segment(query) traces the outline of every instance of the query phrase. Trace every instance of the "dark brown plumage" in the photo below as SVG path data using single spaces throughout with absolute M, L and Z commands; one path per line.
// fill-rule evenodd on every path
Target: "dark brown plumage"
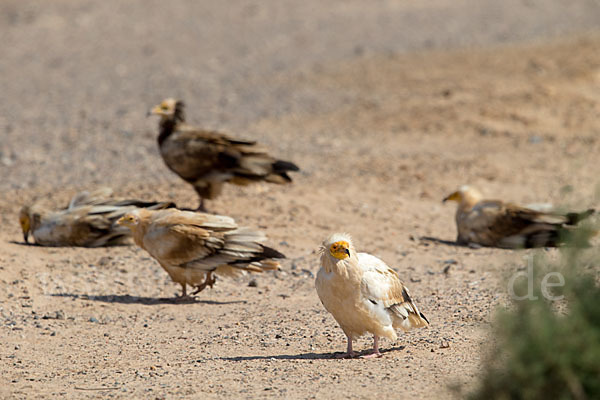
M 266 150 L 252 141 L 234 139 L 220 132 L 205 130 L 185 124 L 184 103 L 173 99 L 166 99 L 159 105 L 153 107 L 150 113 L 161 116 L 159 127 L 158 145 L 165 164 L 187 182 L 193 186 L 200 198 L 199 210 L 205 210 L 203 199 L 215 199 L 220 193 L 224 183 L 243 185 L 261 181 L 280 184 L 288 183 L 292 181 L 287 172 L 300 170 L 297 166 L 290 162 L 276 159 L 269 155 Z
M 112 189 L 102 188 L 91 192 L 82 192 L 75 195 L 71 200 L 66 208 L 56 211 L 51 211 L 44 209 L 37 204 L 23 206 L 19 214 L 19 220 L 26 243 L 31 233 L 37 245 L 48 246 L 72 246 L 93 247 L 117 245 L 126 243 L 131 236 L 129 229 L 116 225 L 115 222 L 126 213 L 141 208 L 155 210 L 175 207 L 175 203 L 167 202 L 151 202 L 132 199 L 122 199 L 112 197 Z
M 443 201 L 455 201 L 459 203 L 456 215 L 456 221 L 458 233 L 457 242 L 463 244 L 510 248 L 554 247 L 562 244 L 578 223 L 595 213 L 593 209 L 582 212 L 574 212 L 563 214 L 536 210 L 497 200 L 484 200 L 477 190 L 468 186 L 463 186 L 457 191 L 446 197 Z

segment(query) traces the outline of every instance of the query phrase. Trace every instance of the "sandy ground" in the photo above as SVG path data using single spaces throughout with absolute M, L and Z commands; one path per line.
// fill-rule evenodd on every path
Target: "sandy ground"
M 445 242 L 455 239 L 454 206 L 441 204 L 442 197 L 466 182 L 478 187 L 487 195 L 523 203 L 544 202 L 598 208 L 598 162 L 600 142 L 600 34 L 590 33 L 600 20 L 600 7 L 593 1 L 552 2 L 434 1 L 410 6 L 396 1 L 356 2 L 228 2 L 229 6 L 179 1 L 165 4 L 140 0 L 131 2 L 3 1 L 0 7 L 2 37 L 0 119 L 0 212 L 0 396 L 7 398 L 448 398 L 452 384 L 472 386 L 489 343 L 492 310 L 506 300 L 505 278 L 523 267 L 528 252 L 462 248 Z M 165 168 L 155 146 L 156 121 L 144 117 L 146 109 L 168 95 L 186 99 L 190 122 L 235 132 L 238 136 L 260 140 L 279 156 L 296 162 L 302 169 L 291 186 L 229 187 L 209 208 L 267 232 L 271 244 L 288 256 L 279 272 L 219 281 L 214 289 L 202 292 L 192 304 L 174 304 L 168 300 L 180 291 L 155 261 L 135 246 L 95 249 L 23 246 L 16 216 L 21 204 L 37 199 L 51 206 L 63 205 L 76 191 L 108 184 L 120 195 L 174 201 L 185 208 L 196 205 L 195 192 Z M 332 354 L 345 349 L 344 335 L 318 301 L 314 288 L 319 243 L 332 231 L 351 232 L 359 249 L 381 257 L 398 270 L 420 307 L 432 322 L 431 327 L 401 335 L 397 342 L 383 341 L 384 358 L 373 360 L 334 360 Z M 372 340 L 365 336 L 354 348 L 366 351 Z

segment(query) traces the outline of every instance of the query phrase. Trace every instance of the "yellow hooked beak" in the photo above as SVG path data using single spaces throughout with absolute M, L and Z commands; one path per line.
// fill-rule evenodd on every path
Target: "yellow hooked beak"
M 149 112 L 148 110 L 147 116 L 156 115 L 164 115 L 165 112 L 163 111 L 166 111 L 162 109 L 160 105 L 155 105 Z
M 137 220 L 136 216 L 128 214 L 125 214 L 115 222 L 118 225 L 127 227 L 131 229 L 134 229 L 136 225 L 137 221 Z
M 29 217 L 21 217 L 19 221 L 21 226 L 25 243 L 28 243 L 28 239 L 30 228 L 30 221 Z
M 349 258 L 351 254 L 349 249 L 349 245 L 347 242 L 343 241 L 338 241 L 340 242 L 333 243 L 330 247 L 330 254 L 334 257 L 338 259 L 342 260 L 346 258 Z
M 461 198 L 461 194 L 458 192 L 454 192 L 443 199 L 443 201 L 444 203 L 448 201 L 455 201 L 460 202 Z

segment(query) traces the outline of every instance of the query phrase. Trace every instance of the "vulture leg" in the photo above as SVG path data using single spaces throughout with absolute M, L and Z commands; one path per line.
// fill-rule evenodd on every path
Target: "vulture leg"
M 352 348 L 352 341 L 351 337 L 347 335 L 347 349 L 346 353 L 336 355 L 335 358 L 351 358 L 355 357 L 356 354 L 354 352 Z
M 208 285 L 211 289 L 216 281 L 216 277 L 212 275 L 212 271 L 209 271 L 206 276 L 206 278 L 204 282 L 196 287 L 196 290 L 191 294 L 194 295 L 204 290 Z

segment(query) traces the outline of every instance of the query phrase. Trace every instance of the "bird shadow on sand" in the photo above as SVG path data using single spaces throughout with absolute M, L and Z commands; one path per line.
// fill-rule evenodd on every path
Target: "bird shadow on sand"
M 172 297 L 173 298 L 165 298 L 145 297 L 126 295 L 82 295 L 76 294 L 63 293 L 59 294 L 50 294 L 50 296 L 57 297 L 69 297 L 75 299 L 95 301 L 108 303 L 129 304 L 142 304 L 147 305 L 170 304 L 200 304 L 217 305 L 240 304 L 245 304 L 246 300 L 227 301 L 201 300 L 191 296 L 184 299 Z
M 315 360 L 319 359 L 324 360 L 341 360 L 335 356 L 343 354 L 341 352 L 329 353 L 314 353 L 291 354 L 267 356 L 249 356 L 227 357 L 221 357 L 218 359 L 225 361 L 231 361 L 238 362 L 243 361 L 266 360 Z M 389 352 L 404 350 L 405 346 L 398 346 L 386 349 L 380 349 L 380 353 L 383 355 Z M 351 359 L 362 359 L 359 357 L 370 354 L 371 349 L 358 352 L 356 352 L 356 356 Z
M 33 242 L 28 242 L 11 240 L 7 243 L 23 246 L 34 247 L 38 247 L 42 248 L 43 247 L 51 249 L 77 248 L 84 249 L 92 249 L 95 247 L 77 246 L 70 246 L 48 245 L 41 245 L 37 243 Z M 101 248 L 118 247 L 128 247 L 131 245 L 127 243 L 116 243 L 101 247 Z
M 44 245 L 39 244 L 34 242 L 33 243 L 27 242 L 18 242 L 15 240 L 9 240 L 8 243 L 13 244 L 21 246 L 38 247 L 45 247 L 49 249 L 63 249 L 67 248 L 70 249 L 74 248 L 81 249 L 97 249 L 98 247 L 76 246 L 57 246 L 48 244 Z M 111 243 L 110 245 L 104 246 L 99 247 L 99 248 L 120 247 L 128 247 L 132 245 L 128 243 Z
M 36 247 L 43 247 L 35 243 L 31 243 L 20 241 L 11 240 L 7 243 L 23 246 Z
M 418 239 L 425 242 L 432 242 L 438 244 L 444 244 L 444 245 L 457 247 L 466 248 L 476 249 L 481 247 L 482 246 L 472 245 L 468 245 L 456 242 L 457 241 L 451 241 L 428 236 L 422 236 Z

